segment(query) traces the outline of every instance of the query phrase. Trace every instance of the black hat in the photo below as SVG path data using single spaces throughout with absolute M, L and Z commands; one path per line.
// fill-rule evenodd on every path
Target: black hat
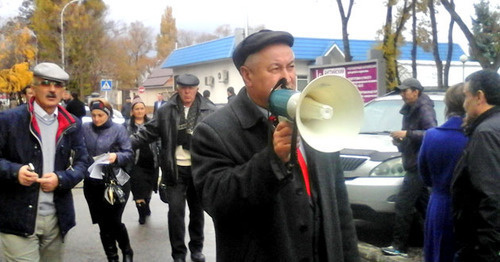
M 177 85 L 182 86 L 198 86 L 199 84 L 199 79 L 195 76 L 191 74 L 182 74 L 177 77 Z
M 293 36 L 290 33 L 282 31 L 260 30 L 261 31 L 252 34 L 247 37 L 241 42 L 238 44 L 233 53 L 232 58 L 235 65 L 238 70 L 245 62 L 248 56 L 259 51 L 265 47 L 272 44 L 281 43 L 286 44 L 291 47 L 293 46 L 294 40 Z
M 407 78 L 409 79 L 405 79 L 397 89 L 401 90 L 405 90 L 413 87 L 414 88 L 418 90 L 423 91 L 424 88 L 418 80 L 414 78 Z
M 65 72 L 62 68 L 55 64 L 53 63 L 46 62 L 36 65 L 33 69 L 33 73 L 35 77 L 39 77 L 44 79 L 57 81 L 61 82 L 65 82 L 69 80 L 69 76 L 67 72 Z

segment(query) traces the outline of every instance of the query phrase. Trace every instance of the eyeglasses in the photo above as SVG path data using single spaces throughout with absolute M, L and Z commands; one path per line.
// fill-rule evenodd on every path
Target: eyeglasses
M 44 80 L 46 79 L 39 81 L 34 83 L 34 85 L 40 86 L 43 87 L 48 87 L 52 85 L 57 88 L 64 88 L 64 86 L 65 86 L 63 82 L 48 80 Z

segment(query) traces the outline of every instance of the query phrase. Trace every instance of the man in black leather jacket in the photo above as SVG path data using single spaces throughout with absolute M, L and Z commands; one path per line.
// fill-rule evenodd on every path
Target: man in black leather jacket
M 179 91 L 164 105 L 160 107 L 151 121 L 145 124 L 144 128 L 131 136 L 131 140 L 133 148 L 154 142 L 159 138 L 161 142 L 160 153 L 159 157 L 162 174 L 161 186 L 165 184 L 167 193 L 167 200 L 169 204 L 168 220 L 170 240 L 172 248 L 172 256 L 175 262 L 185 260 L 187 249 L 184 243 L 185 231 L 185 225 L 184 221 L 186 200 L 190 209 L 189 231 L 191 240 L 188 245 L 191 252 L 191 260 L 195 262 L 206 261 L 202 253 L 204 237 L 203 231 L 204 225 L 204 212 L 194 187 L 191 172 L 191 139 L 194 128 L 204 117 L 215 111 L 215 106 L 211 105 L 198 91 L 199 80 L 196 76 L 189 74 L 184 74 L 177 77 L 176 83 Z
M 467 77 L 465 85 L 465 98 L 464 107 L 467 113 L 466 119 L 467 123 L 466 133 L 469 137 L 469 141 L 462 156 L 457 165 L 452 183 L 452 202 L 456 236 L 458 247 L 454 261 L 500 261 L 500 77 L 497 72 L 486 70 L 481 70 Z

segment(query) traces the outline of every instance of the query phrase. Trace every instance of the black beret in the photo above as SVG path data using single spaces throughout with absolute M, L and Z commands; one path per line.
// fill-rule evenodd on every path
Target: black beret
M 259 51 L 269 45 L 279 43 L 287 44 L 288 46 L 292 47 L 294 42 L 294 38 L 290 33 L 282 31 L 260 30 L 260 31 L 252 34 L 247 37 L 241 42 L 238 44 L 233 53 L 232 58 L 235 65 L 238 70 L 245 62 L 248 56 Z
M 177 84 L 181 86 L 198 86 L 199 84 L 199 79 L 195 76 L 191 74 L 182 74 L 177 77 Z

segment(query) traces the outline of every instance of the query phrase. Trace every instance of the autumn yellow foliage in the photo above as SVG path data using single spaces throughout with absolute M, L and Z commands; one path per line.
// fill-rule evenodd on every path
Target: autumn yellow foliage
M 25 62 L 19 63 L 14 65 L 11 69 L 6 69 L 0 70 L 0 92 L 7 93 L 12 93 L 19 92 L 26 86 L 30 84 L 33 78 L 33 73 L 29 69 L 29 63 Z

